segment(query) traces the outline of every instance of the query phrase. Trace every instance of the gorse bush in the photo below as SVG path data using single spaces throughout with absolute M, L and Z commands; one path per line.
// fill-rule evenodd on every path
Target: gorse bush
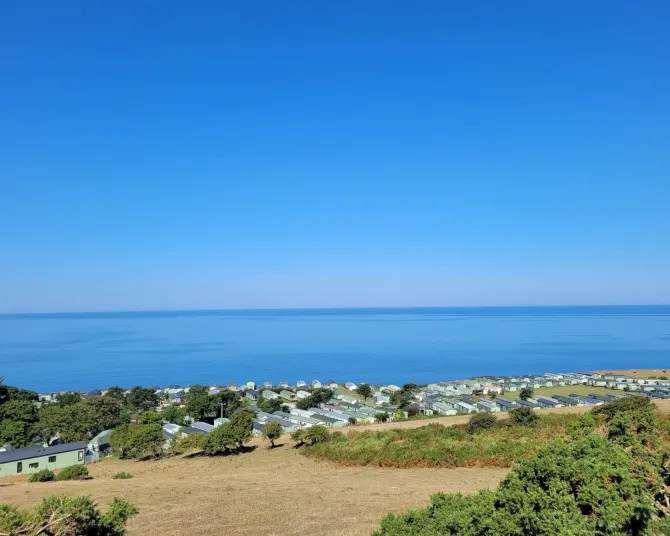
M 344 465 L 366 465 L 403 468 L 414 467 L 508 467 L 535 454 L 543 444 L 557 437 L 568 437 L 567 427 L 579 418 L 575 415 L 561 415 L 555 414 L 543 415 L 538 425 L 533 427 L 513 425 L 506 421 L 497 421 L 492 415 L 477 413 L 475 422 L 486 416 L 487 422 L 495 424 L 493 428 L 484 428 L 485 432 L 469 433 L 469 425 L 444 426 L 433 423 L 424 427 L 358 432 L 348 428 L 345 435 L 331 436 L 330 442 L 308 446 L 303 450 L 306 455 L 324 459 Z
M 60 471 L 56 477 L 56 480 L 60 481 L 73 480 L 86 480 L 89 476 L 89 471 L 85 466 L 81 465 L 74 465 L 65 468 Z
M 468 422 L 467 429 L 468 433 L 472 434 L 484 430 L 489 430 L 497 426 L 498 421 L 494 415 L 490 413 L 479 413 L 472 416 Z
M 31 475 L 29 479 L 29 483 L 45 482 L 54 481 L 55 477 L 54 473 L 50 469 L 46 468 Z
M 668 472 L 667 430 L 660 426 L 652 407 L 647 399 L 634 400 L 624 399 L 573 420 L 568 427 L 570 436 L 549 442 L 534 456 L 521 462 L 494 492 L 485 491 L 471 497 L 438 494 L 434 496 L 431 507 L 398 516 L 389 515 L 382 523 L 377 536 L 425 535 L 484 536 L 572 536 L 635 536 L 670 535 Z
M 112 479 L 131 479 L 132 477 L 132 475 L 130 473 L 126 472 L 119 472 L 112 475 Z
M 529 407 L 521 407 L 513 409 L 509 413 L 509 421 L 512 425 L 525 426 L 536 426 L 539 422 L 540 416 L 536 413 Z
M 39 505 L 32 510 L 22 510 L 14 506 L 6 505 L 0 505 L 0 534 L 12 536 L 125 536 L 125 526 L 129 518 L 136 514 L 138 510 L 135 506 L 123 500 L 116 498 L 109 504 L 108 512 L 102 514 L 92 498 L 86 496 L 71 498 L 61 495 L 51 495 L 45 497 Z

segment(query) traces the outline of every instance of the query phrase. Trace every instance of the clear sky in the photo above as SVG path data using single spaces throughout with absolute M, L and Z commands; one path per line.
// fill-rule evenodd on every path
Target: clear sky
M 670 2 L 658 1 L 329 1 L 67 1 L 0 2 L 0 312 L 90 311 L 144 309 L 444 305 L 670 303 Z

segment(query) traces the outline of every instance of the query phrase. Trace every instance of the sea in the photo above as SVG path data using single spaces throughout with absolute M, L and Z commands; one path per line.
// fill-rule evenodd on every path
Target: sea
M 243 382 L 322 381 L 384 383 L 424 383 L 488 375 L 504 375 L 633 368 L 670 368 L 670 306 L 594 306 L 590 307 L 477 307 L 256 310 L 128 312 L 0 315 L 0 376 L 8 384 L 41 391 L 102 389 L 116 384 L 122 387 L 239 383 Z

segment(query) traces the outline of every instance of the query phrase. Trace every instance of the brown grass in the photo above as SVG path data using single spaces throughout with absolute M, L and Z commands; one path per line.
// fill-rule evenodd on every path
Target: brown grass
M 239 536 L 259 532 L 270 535 L 299 535 L 313 533 L 340 535 L 370 534 L 388 512 L 400 512 L 428 505 L 430 496 L 437 491 L 470 493 L 479 489 L 495 487 L 507 471 L 503 469 L 462 469 L 440 470 L 429 469 L 393 470 L 363 467 L 339 468 L 304 457 L 289 445 L 270 450 L 261 444 L 254 452 L 237 456 L 218 458 L 175 458 L 152 462 L 113 461 L 89 465 L 93 480 L 79 482 L 21 483 L 0 488 L 1 501 L 32 507 L 47 493 L 89 494 L 102 504 L 117 496 L 126 498 L 140 507 L 140 514 L 129 523 L 129 535 L 181 536 L 185 534 Z M 112 480 L 111 475 L 120 471 L 129 471 L 134 477 L 130 480 Z
M 624 375 L 641 378 L 647 378 L 650 376 L 655 376 L 657 377 L 663 375 L 670 377 L 670 368 L 665 369 L 635 369 L 613 370 L 609 369 L 596 371 L 596 373 L 603 374 L 611 374 Z
M 260 440 L 253 440 L 254 451 L 243 455 L 217 458 L 173 458 L 151 462 L 109 461 L 88 466 L 93 479 L 86 481 L 56 482 L 28 484 L 25 477 L 0 479 L 0 501 L 26 507 L 36 505 L 46 493 L 64 493 L 71 496 L 89 494 L 102 504 L 116 496 L 126 498 L 140 507 L 140 514 L 129 522 L 129 535 L 181 536 L 185 534 L 242 536 L 257 532 L 272 535 L 299 535 L 317 532 L 330 535 L 362 535 L 371 533 L 388 512 L 401 512 L 427 506 L 431 495 L 437 491 L 471 493 L 480 489 L 494 488 L 507 473 L 507 469 L 388 469 L 369 467 L 339 467 L 302 456 L 284 436 L 279 442 L 282 446 L 271 450 Z M 374 425 L 370 428 L 424 426 L 432 422 L 447 424 L 467 421 L 467 417 L 446 417 L 441 419 Z M 113 480 L 111 475 L 125 470 L 134 476 L 129 480 Z M 541 411 L 578 412 L 590 409 L 579 407 Z M 670 401 L 659 401 L 658 405 L 662 412 L 670 412 Z

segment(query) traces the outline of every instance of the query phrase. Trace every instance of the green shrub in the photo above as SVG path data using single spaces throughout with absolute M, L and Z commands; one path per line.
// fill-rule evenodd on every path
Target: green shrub
M 467 429 L 468 433 L 472 434 L 484 430 L 489 430 L 497 426 L 498 421 L 494 415 L 490 413 L 479 413 L 473 415 L 469 420 L 467 425 Z
M 126 472 L 120 472 L 112 475 L 112 479 L 131 479 L 132 477 L 132 475 L 130 473 Z
M 375 420 L 379 422 L 387 422 L 389 418 L 388 414 L 384 412 L 380 412 L 375 414 Z
M 305 430 L 305 440 L 312 445 L 323 443 L 327 442 L 330 438 L 330 434 L 325 426 L 315 425 Z
M 54 473 L 50 469 L 46 468 L 31 475 L 29 479 L 30 483 L 54 481 L 55 477 Z
M 534 412 L 531 408 L 523 406 L 524 407 L 515 408 L 509 412 L 509 420 L 511 424 L 521 426 L 535 426 L 539 423 L 540 417 L 537 413 Z
M 73 480 L 86 480 L 89 476 L 89 472 L 87 468 L 83 465 L 73 465 L 65 468 L 60 471 L 56 477 L 56 480 L 60 481 Z
M 74 498 L 70 498 L 63 495 L 50 495 L 43 498 L 42 502 L 32 510 L 22 510 L 14 506 L 6 505 L 0 505 L 0 534 L 11 536 L 125 536 L 125 525 L 129 518 L 138 513 L 138 508 L 122 499 L 116 498 L 112 500 L 106 513 L 101 512 L 91 497 L 85 496 Z
M 305 442 L 305 436 L 306 430 L 304 429 L 300 429 L 291 433 L 291 439 L 296 443 L 296 447 L 298 447 L 302 446 Z

